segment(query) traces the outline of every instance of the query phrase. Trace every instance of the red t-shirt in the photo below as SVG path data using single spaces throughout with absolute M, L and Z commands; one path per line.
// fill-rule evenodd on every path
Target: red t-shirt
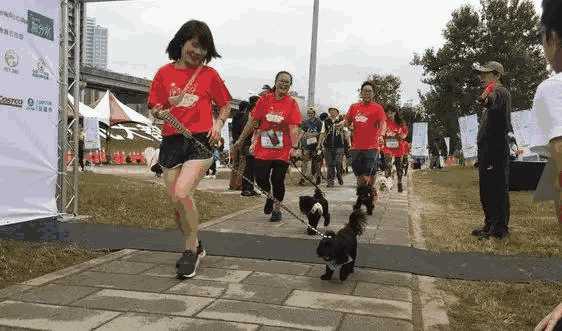
M 300 125 L 301 121 L 301 116 L 298 104 L 292 97 L 286 96 L 279 100 L 276 99 L 273 93 L 268 93 L 259 98 L 252 113 L 252 118 L 260 122 L 257 134 L 254 155 L 255 159 L 270 160 L 280 160 L 288 162 L 290 151 L 293 145 L 290 135 L 289 125 Z M 270 136 L 279 140 L 279 144 L 273 144 Z M 270 135 L 275 133 L 275 136 Z
M 223 81 L 217 72 L 212 68 L 204 65 L 192 84 L 193 89 L 191 93 L 198 98 L 191 106 L 175 106 L 171 108 L 171 114 L 177 118 L 190 132 L 197 133 L 208 132 L 212 127 L 212 111 L 211 102 L 213 102 L 221 108 L 231 101 L 231 96 Z M 177 90 L 183 89 L 194 73 L 196 68 L 177 69 L 172 62 L 160 68 L 154 78 L 150 90 L 148 100 L 149 108 L 152 108 L 158 104 L 162 104 L 165 109 L 171 106 L 168 99 L 171 95 L 172 89 Z M 162 136 L 167 136 L 177 134 L 176 130 L 169 124 L 165 122 L 162 132 Z
M 346 119 L 353 125 L 352 150 L 360 150 L 379 149 L 379 140 L 382 123 L 386 120 L 386 116 L 383 107 L 377 103 L 364 104 L 363 102 L 352 104 L 347 112 Z

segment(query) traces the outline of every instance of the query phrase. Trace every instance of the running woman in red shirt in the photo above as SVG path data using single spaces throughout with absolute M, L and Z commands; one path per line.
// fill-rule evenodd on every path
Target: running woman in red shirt
M 193 134 L 193 138 L 203 144 L 205 148 L 198 143 L 181 135 L 168 123 L 164 124 L 162 132 L 163 137 L 160 148 L 159 162 L 163 169 L 164 178 L 169 196 L 175 207 L 175 220 L 185 239 L 185 251 L 176 265 L 178 269 L 178 277 L 194 277 L 201 258 L 205 256 L 205 252 L 198 238 L 199 215 L 193 197 L 194 191 L 211 164 L 212 159 L 211 144 L 219 140 L 222 127 L 229 116 L 231 96 L 219 74 L 212 68 L 206 65 L 214 58 L 220 57 L 216 50 L 210 29 L 204 22 L 192 20 L 184 24 L 170 42 L 166 50 L 172 62 L 161 67 L 155 75 L 149 94 L 148 103 L 152 116 L 162 119 L 165 112 L 169 112 L 188 130 Z M 215 121 L 212 115 L 212 101 L 220 107 L 220 115 Z
M 379 104 L 373 101 L 374 91 L 373 85 L 369 82 L 364 82 L 361 86 L 360 94 L 362 101 L 351 105 L 342 124 L 353 127 L 351 153 L 353 171 L 357 178 L 358 186 L 367 185 L 372 187 L 374 184 L 374 177 L 376 173 L 382 136 L 386 129 L 386 118 L 383 107 Z
M 257 129 L 254 154 L 255 162 L 255 181 L 264 192 L 272 192 L 273 200 L 268 198 L 264 207 L 264 214 L 271 214 L 270 221 L 275 222 L 281 221 L 282 217 L 280 206 L 285 194 L 285 178 L 289 165 L 290 156 L 296 155 L 298 147 L 299 129 L 301 122 L 301 116 L 298 104 L 288 93 L 292 83 L 292 75 L 284 70 L 276 75 L 273 91 L 261 96 L 251 114 L 251 118 L 237 142 L 233 147 L 233 151 L 241 148 L 238 142 L 242 142 Z
M 386 123 L 387 127 L 384 139 L 384 145 L 383 149 L 385 158 L 385 162 L 386 178 L 390 177 L 392 172 L 392 162 L 394 158 L 398 182 L 398 192 L 403 192 L 402 178 L 403 174 L 402 169 L 402 159 L 405 152 L 405 147 L 404 142 L 408 133 L 408 129 L 401 117 L 395 106 L 387 106 L 387 118 Z

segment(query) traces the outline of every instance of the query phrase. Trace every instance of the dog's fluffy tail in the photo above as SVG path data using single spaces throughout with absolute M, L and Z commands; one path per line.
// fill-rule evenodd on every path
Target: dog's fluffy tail
M 315 190 L 314 197 L 317 199 L 323 198 L 324 196 L 322 192 L 319 188 L 316 188 Z
M 348 225 L 351 230 L 355 236 L 359 236 L 363 233 L 367 223 L 366 216 L 362 210 L 361 209 L 357 209 L 352 212 L 349 218 L 349 220 Z

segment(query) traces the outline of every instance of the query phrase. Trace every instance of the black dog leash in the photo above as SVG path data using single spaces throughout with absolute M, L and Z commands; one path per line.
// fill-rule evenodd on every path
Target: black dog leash
M 292 166 L 296 169 L 301 176 L 302 177 L 312 184 L 313 186 L 323 194 L 325 195 L 325 194 L 315 182 L 309 177 L 304 174 L 298 167 L 293 159 L 290 159 L 290 162 Z
M 197 144 L 212 155 L 212 151 L 200 141 L 194 138 L 192 134 L 169 112 L 164 112 L 161 117 L 170 124 L 180 133 L 185 137 L 196 142 Z M 300 222 L 313 231 L 317 235 L 323 238 L 328 238 L 325 234 L 318 230 L 310 226 L 306 221 L 301 218 L 285 205 L 273 197 L 270 192 L 266 192 L 259 187 L 259 185 L 256 185 L 259 193 L 279 204 L 280 207 L 294 217 Z M 228 168 L 239 175 L 247 182 L 253 184 L 253 181 L 251 181 L 243 175 L 243 173 L 229 166 Z M 225 161 L 225 165 L 227 164 Z

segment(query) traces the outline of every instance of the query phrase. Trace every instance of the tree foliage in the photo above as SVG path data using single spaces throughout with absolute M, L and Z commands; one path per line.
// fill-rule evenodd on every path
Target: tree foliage
M 420 95 L 421 102 L 425 110 L 430 129 L 430 135 L 439 136 L 450 136 L 453 146 L 458 146 L 458 117 L 478 113 L 479 107 L 475 101 L 482 88 L 478 78 L 472 67 L 474 63 L 484 63 L 491 60 L 498 61 L 504 65 L 506 74 L 502 80 L 512 93 L 513 111 L 529 109 L 532 103 L 533 95 L 539 83 L 547 77 L 546 65 L 539 37 L 539 20 L 533 4 L 530 0 L 481 0 L 481 6 L 478 10 L 469 5 L 465 5 L 454 11 L 450 20 L 443 31 L 445 42 L 440 49 L 427 49 L 421 54 L 415 54 L 411 64 L 423 67 L 424 71 L 422 81 L 430 86 L 429 91 Z

